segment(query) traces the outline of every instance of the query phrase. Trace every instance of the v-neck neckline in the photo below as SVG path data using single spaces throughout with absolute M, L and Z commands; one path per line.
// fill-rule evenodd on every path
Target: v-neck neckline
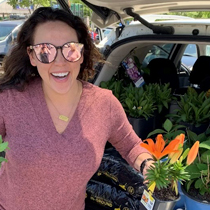
M 52 135 L 65 138 L 68 136 L 70 130 L 75 127 L 76 119 L 84 112 L 83 108 L 85 104 L 84 98 L 85 96 L 85 84 L 82 80 L 82 92 L 78 103 L 74 113 L 71 119 L 65 129 L 61 134 L 57 131 L 52 119 L 45 99 L 43 90 L 42 85 L 42 80 L 40 79 L 39 81 L 34 81 L 35 83 L 39 82 L 37 83 L 39 84 L 35 84 L 36 88 L 29 88 L 30 92 L 31 101 L 35 111 L 36 115 L 41 126 L 45 131 L 48 135 L 50 130 L 51 132 L 52 130 L 51 135 Z

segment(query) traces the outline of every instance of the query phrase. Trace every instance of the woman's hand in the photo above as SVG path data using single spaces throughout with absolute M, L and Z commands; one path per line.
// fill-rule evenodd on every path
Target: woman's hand
M 146 161 L 145 165 L 143 169 L 142 173 L 145 179 L 146 179 L 146 174 L 148 169 L 153 165 L 154 161 L 153 159 Z
M 154 160 L 152 156 L 148 153 L 143 153 L 141 154 L 137 157 L 137 158 L 135 162 L 135 168 L 142 173 L 145 178 L 147 171 L 154 162 Z

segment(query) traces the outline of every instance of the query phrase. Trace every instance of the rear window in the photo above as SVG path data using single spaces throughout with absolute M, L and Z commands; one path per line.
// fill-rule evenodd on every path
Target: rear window
M 169 58 L 169 56 L 174 46 L 174 44 L 163 44 L 159 45 L 154 45 L 150 48 L 145 57 L 142 64 L 142 67 L 146 67 L 149 63 L 152 60 L 156 58 L 167 58 L 165 59 Z

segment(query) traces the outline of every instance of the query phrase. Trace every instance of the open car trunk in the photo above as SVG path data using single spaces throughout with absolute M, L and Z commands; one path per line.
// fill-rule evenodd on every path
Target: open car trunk
M 110 80 L 118 71 L 125 71 L 125 69 L 121 66 L 124 59 L 137 57 L 142 69 L 146 68 L 151 60 L 155 58 L 163 58 L 172 60 L 175 65 L 177 69 L 177 73 L 179 78 L 179 88 L 190 86 L 189 77 L 193 65 L 197 58 L 201 55 L 206 55 L 206 49 L 209 48 L 210 37 L 202 36 L 197 37 L 177 35 L 178 36 L 170 35 L 156 35 L 155 37 L 151 35 L 145 35 L 141 36 L 132 37 L 116 42 L 110 46 L 107 46 L 104 52 L 106 59 L 106 64 L 97 66 L 97 74 L 92 82 L 96 85 L 100 85 L 101 82 Z M 186 55 L 185 51 L 189 45 L 195 48 L 191 55 Z M 170 49 L 160 49 L 169 46 L 170 46 Z M 153 52 L 155 47 L 157 50 Z M 188 64 L 188 60 L 190 60 L 190 64 Z

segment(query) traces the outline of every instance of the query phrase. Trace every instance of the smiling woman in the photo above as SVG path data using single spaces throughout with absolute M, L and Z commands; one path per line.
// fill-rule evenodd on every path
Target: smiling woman
M 87 183 L 99 167 L 107 141 L 113 145 L 127 161 L 131 165 L 139 171 L 141 167 L 144 175 L 152 162 L 144 160 L 151 158 L 151 154 L 139 146 L 142 141 L 135 133 L 128 121 L 121 104 L 110 91 L 102 89 L 86 81 L 94 74 L 94 63 L 102 61 L 101 56 L 89 36 L 88 29 L 81 19 L 64 10 L 41 7 L 36 10 L 23 25 L 17 37 L 17 44 L 6 59 L 3 68 L 5 73 L 0 79 L 0 133 L 10 146 L 10 150 L 5 154 L 8 161 L 0 170 L 0 209 L 15 210 L 36 210 L 40 209 L 49 210 L 67 210 L 71 209 L 84 210 L 85 206 L 85 196 Z

